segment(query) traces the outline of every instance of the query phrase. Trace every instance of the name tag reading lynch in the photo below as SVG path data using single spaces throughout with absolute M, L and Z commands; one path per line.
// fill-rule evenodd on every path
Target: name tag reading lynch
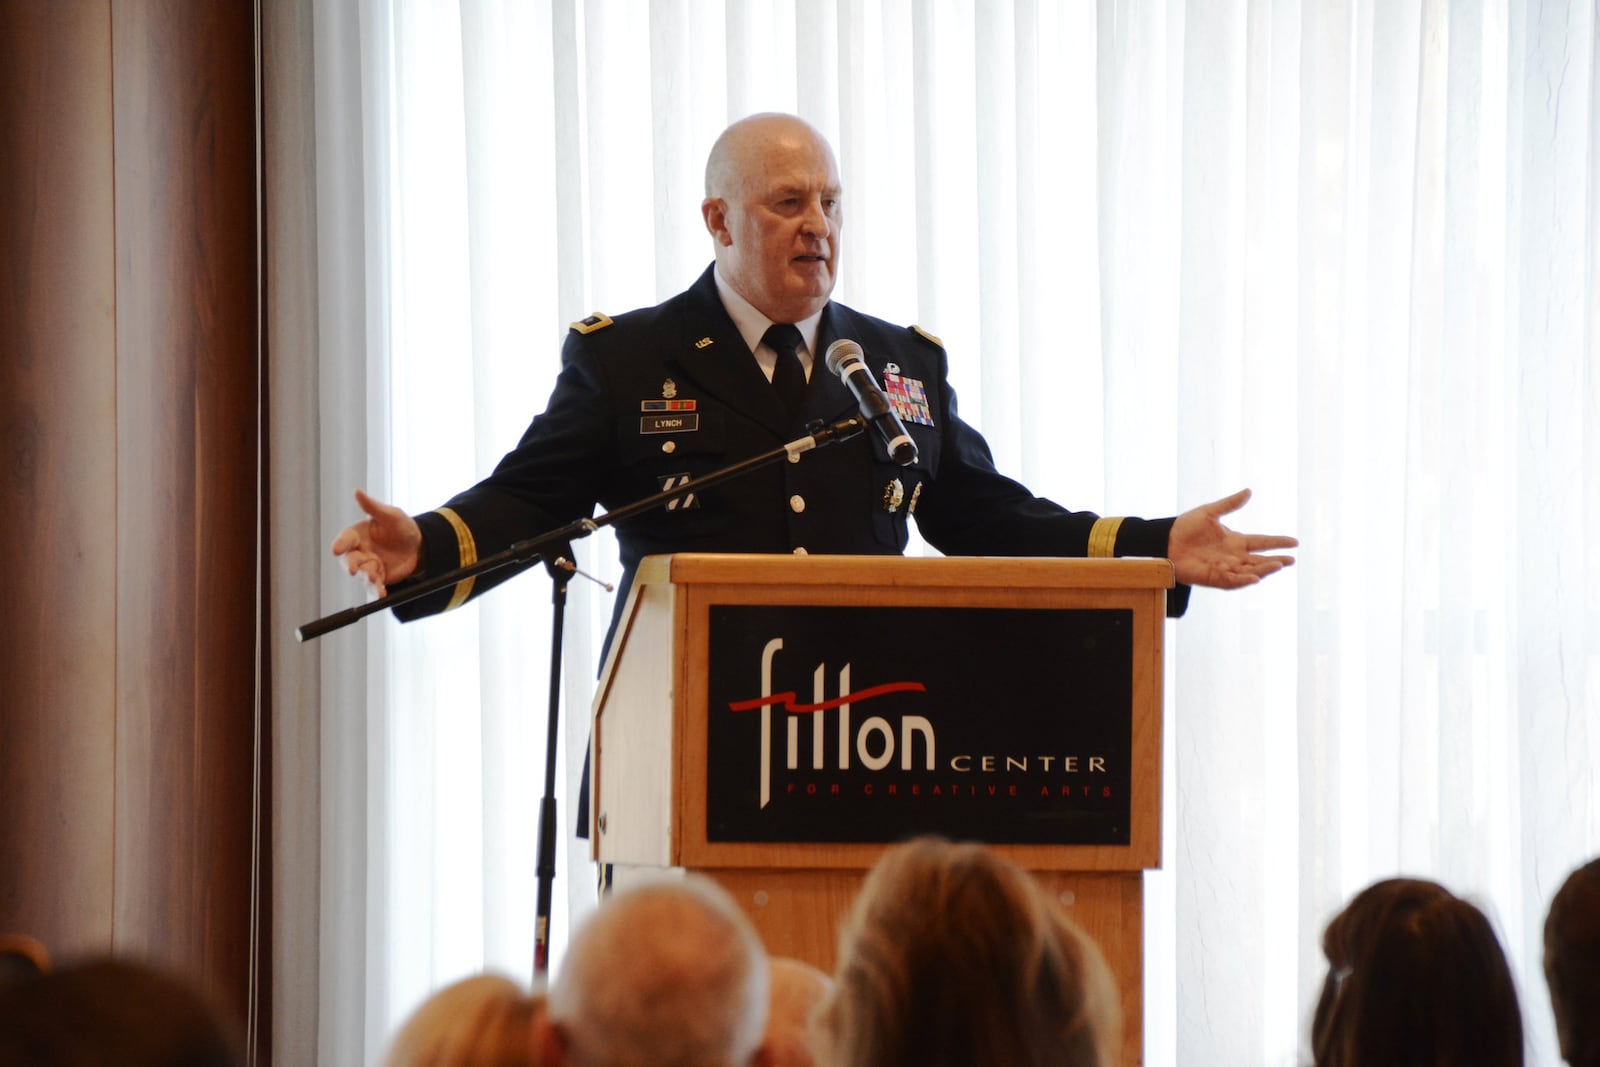
M 640 433 L 645 435 L 693 432 L 699 429 L 699 413 L 694 412 L 686 413 L 658 414 L 645 414 L 640 417 Z

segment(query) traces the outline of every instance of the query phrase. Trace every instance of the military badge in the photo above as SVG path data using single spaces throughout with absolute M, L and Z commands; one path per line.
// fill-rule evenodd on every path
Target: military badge
M 923 483 L 919 481 L 913 489 L 910 500 L 907 507 L 907 515 L 913 515 L 923 488 Z
M 613 320 L 599 312 L 594 312 L 589 316 L 571 324 L 571 329 L 581 334 L 588 334 L 612 325 Z
M 882 505 L 884 510 L 892 514 L 898 510 L 904 499 L 904 488 L 902 482 L 896 477 L 884 486 L 882 497 Z
M 677 387 L 675 381 L 669 377 L 664 381 L 661 392 L 662 397 L 669 400 L 675 398 L 677 394 Z
M 930 426 L 934 425 L 923 382 L 918 379 L 902 376 L 896 371 L 886 367 L 884 376 L 885 394 L 892 409 L 904 422 Z
M 691 492 L 682 496 L 671 499 L 665 505 L 665 510 L 669 511 L 698 509 L 700 505 L 698 497 L 695 493 Z M 666 492 L 679 488 L 692 480 L 692 476 L 688 472 L 662 476 L 658 478 L 661 491 Z

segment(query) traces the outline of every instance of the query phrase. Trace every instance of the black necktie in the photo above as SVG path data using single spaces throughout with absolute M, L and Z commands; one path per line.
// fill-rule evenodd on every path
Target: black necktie
M 797 351 L 802 343 L 801 332 L 792 324 L 774 324 L 764 333 L 763 342 L 777 353 L 772 379 L 772 384 L 793 419 L 801 410 L 806 384 L 806 376 Z

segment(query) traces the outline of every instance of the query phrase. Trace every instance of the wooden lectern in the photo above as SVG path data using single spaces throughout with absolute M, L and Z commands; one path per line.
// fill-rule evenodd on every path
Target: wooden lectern
M 1052 887 L 1102 949 L 1118 981 L 1125 1019 L 1124 1063 L 1142 1060 L 1142 871 L 1160 863 L 1163 621 L 1173 571 L 1168 561 L 678 554 L 643 560 L 605 665 L 594 705 L 593 850 L 597 860 L 618 865 L 690 869 L 715 879 L 742 904 L 773 954 L 800 957 L 832 970 L 839 922 L 885 844 L 924 832 L 988 842 Z

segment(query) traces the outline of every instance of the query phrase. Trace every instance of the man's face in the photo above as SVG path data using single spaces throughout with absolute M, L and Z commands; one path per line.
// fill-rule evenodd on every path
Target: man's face
M 842 219 L 839 175 L 829 146 L 809 129 L 796 123 L 755 136 L 734 161 L 723 195 L 707 199 L 703 205 L 704 218 L 715 239 L 718 263 L 726 280 L 743 297 L 775 322 L 797 322 L 818 312 L 826 304 L 834 284 Z

